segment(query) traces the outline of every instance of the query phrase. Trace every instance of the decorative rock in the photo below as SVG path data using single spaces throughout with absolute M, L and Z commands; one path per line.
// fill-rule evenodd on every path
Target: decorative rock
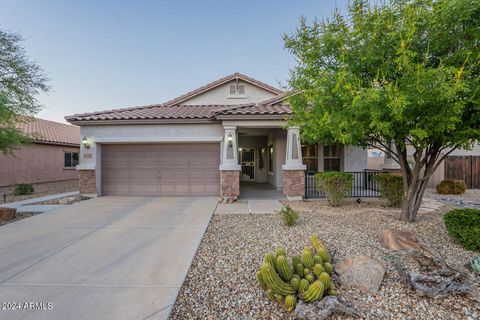
M 412 232 L 396 230 L 392 229 L 384 229 L 379 239 L 383 246 L 390 250 L 397 251 L 405 250 L 409 250 L 420 251 L 422 247 L 417 238 Z
M 361 315 L 359 311 L 352 304 L 348 303 L 345 299 L 341 297 L 337 297 L 327 296 L 321 300 L 311 304 L 307 304 L 300 300 L 293 314 L 293 319 L 316 320 L 325 320 L 330 318 L 332 314 L 337 313 L 341 313 L 353 317 L 360 317 Z
M 336 271 L 340 276 L 339 280 L 342 285 L 348 287 L 355 287 L 364 292 L 377 292 L 383 279 L 385 273 L 385 269 L 378 261 L 367 256 L 357 256 L 353 258 L 344 260 L 337 264 Z
M 17 210 L 18 209 L 12 208 L 8 208 L 0 207 L 0 220 L 4 221 L 8 221 L 13 220 L 16 218 L 15 214 Z

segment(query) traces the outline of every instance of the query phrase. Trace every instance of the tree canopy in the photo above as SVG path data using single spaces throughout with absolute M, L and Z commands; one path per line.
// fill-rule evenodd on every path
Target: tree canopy
M 413 221 L 429 177 L 448 153 L 457 148 L 470 148 L 480 135 L 480 0 L 392 0 L 379 5 L 373 5 L 368 1 L 357 0 L 350 3 L 347 14 L 343 16 L 338 10 L 328 19 L 315 21 L 309 25 L 302 17 L 299 28 L 292 34 L 284 36 L 285 46 L 296 58 L 298 64 L 291 72 L 290 87 L 298 93 L 290 98 L 293 113 L 292 122 L 302 128 L 303 139 L 310 142 L 337 143 L 365 146 L 375 145 L 390 153 L 401 166 L 404 179 L 404 195 L 408 203 L 414 207 L 402 208 L 403 219 Z M 414 149 L 413 159 L 408 159 L 407 146 Z
M 27 121 L 25 116 L 31 116 L 35 114 L 40 110 L 40 106 L 36 97 L 39 93 L 48 91 L 47 79 L 39 65 L 31 61 L 27 56 L 24 48 L 20 45 L 22 38 L 20 35 L 0 30 L 0 151 L 6 154 L 10 154 L 15 146 L 30 141 L 29 137 L 25 136 L 21 131 L 16 128 L 16 124 L 21 121 Z

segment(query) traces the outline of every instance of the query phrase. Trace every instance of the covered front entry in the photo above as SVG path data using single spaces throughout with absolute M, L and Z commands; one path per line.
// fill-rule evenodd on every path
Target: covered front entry
M 170 144 L 108 144 L 102 145 L 101 189 L 102 195 L 143 196 L 218 196 L 220 192 L 220 174 L 219 170 L 220 158 L 220 143 L 172 143 Z
M 224 124 L 225 129 L 222 152 L 221 177 L 221 196 L 224 201 L 228 202 L 238 198 L 243 199 L 244 197 L 254 199 L 262 193 L 273 199 L 283 198 L 282 193 L 289 199 L 294 200 L 302 199 L 304 192 L 304 176 L 306 167 L 302 163 L 299 128 L 291 127 L 285 130 L 283 122 L 267 122 L 261 123 L 253 121 L 251 122 L 240 122 L 232 124 Z

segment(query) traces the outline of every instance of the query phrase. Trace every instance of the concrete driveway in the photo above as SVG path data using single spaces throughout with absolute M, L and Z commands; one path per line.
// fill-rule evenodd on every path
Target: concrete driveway
M 0 227 L 0 319 L 163 319 L 167 318 L 217 203 L 217 198 L 161 198 L 101 197 L 22 220 Z M 23 310 L 4 310 L 19 307 Z

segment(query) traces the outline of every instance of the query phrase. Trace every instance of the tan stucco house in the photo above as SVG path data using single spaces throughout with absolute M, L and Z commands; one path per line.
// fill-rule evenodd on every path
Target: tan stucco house
M 81 127 L 81 135 L 86 143 L 81 146 L 79 170 L 81 193 L 89 195 L 169 196 L 220 196 L 224 198 L 235 198 L 241 194 L 243 182 L 268 184 L 284 193 L 288 198 L 301 199 L 304 195 L 305 171 L 312 172 L 328 170 L 361 171 L 367 169 L 367 153 L 365 149 L 347 146 L 301 145 L 299 128 L 287 128 L 287 118 L 292 112 L 285 100 L 288 95 L 279 89 L 239 73 L 235 73 L 208 84 L 167 102 L 161 104 L 72 115 L 65 117 L 67 121 Z
M 79 174 L 75 167 L 78 163 L 80 146 L 80 127 L 32 117 L 22 119 L 24 120 L 17 124 L 17 129 L 21 130 L 24 134 L 30 136 L 34 141 L 30 144 L 16 147 L 12 155 L 6 155 L 0 154 L 0 186 L 7 186 L 22 183 L 42 183 L 78 179 Z

